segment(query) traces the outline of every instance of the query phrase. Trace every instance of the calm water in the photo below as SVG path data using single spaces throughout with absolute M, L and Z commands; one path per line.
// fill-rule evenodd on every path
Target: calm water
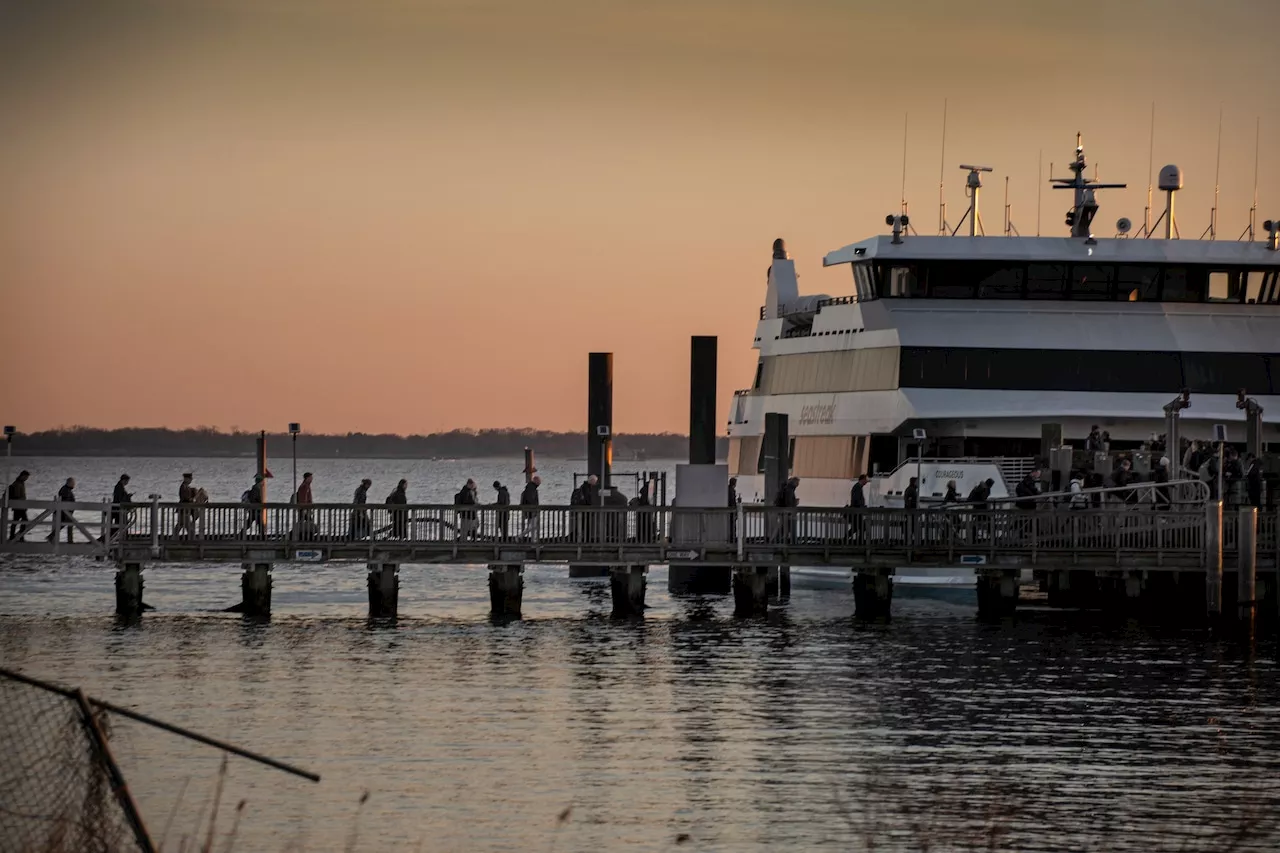
M 484 569 L 410 565 L 402 568 L 401 617 L 394 625 L 367 621 L 363 566 L 277 566 L 270 624 L 209 612 L 238 601 L 238 567 L 181 565 L 147 570 L 147 600 L 157 608 L 134 627 L 113 621 L 112 568 L 98 563 L 0 558 L 0 661 L 49 678 L 321 772 L 319 786 L 233 759 L 219 825 L 229 830 L 232 805 L 246 799 L 236 850 L 286 850 L 374 850 L 759 850 L 789 848 L 863 849 L 868 838 L 881 850 L 965 849 L 1076 850 L 1227 849 L 1220 836 L 1249 821 L 1253 835 L 1237 849 L 1272 850 L 1280 838 L 1272 815 L 1280 801 L 1280 696 L 1274 640 L 1261 640 L 1254 652 L 1208 634 L 1093 621 L 1071 614 L 1028 613 L 1016 623 L 983 625 L 964 607 L 898 599 L 890 625 L 857 625 L 850 594 L 799 590 L 765 621 L 734 621 L 727 600 L 672 600 L 663 571 L 653 571 L 644 621 L 613 623 L 607 586 L 598 581 L 569 581 L 558 568 L 528 570 L 523 622 L 491 624 Z M 220 757 L 211 750 L 119 720 L 115 748 L 156 837 L 176 804 L 169 850 L 206 815 Z M 172 495 L 186 466 L 218 497 L 238 497 L 251 460 L 27 460 L 35 498 L 67 475 L 78 476 L 82 498 L 98 497 L 127 469 L 138 492 Z M 435 462 L 313 460 L 317 500 L 344 499 L 366 472 L 385 492 L 406 475 L 413 500 L 446 500 L 465 477 L 519 481 L 519 461 Z M 544 495 L 567 496 L 573 463 L 545 461 Z M 288 462 L 272 468 L 286 482 Z

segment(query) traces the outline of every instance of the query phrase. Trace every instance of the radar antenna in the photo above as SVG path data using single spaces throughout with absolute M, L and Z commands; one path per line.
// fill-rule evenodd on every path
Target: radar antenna
M 1253 202 L 1249 214 L 1248 226 L 1238 239 L 1238 241 L 1244 241 L 1246 234 L 1250 243 L 1255 240 L 1255 226 L 1258 201 L 1258 175 L 1260 132 L 1260 117 L 1256 117 L 1255 132 L 1255 162 L 1253 192 Z
M 952 232 L 953 237 L 964 224 L 967 219 L 969 222 L 969 236 L 985 236 L 985 230 L 983 226 L 979 210 L 979 193 L 982 187 L 981 178 L 981 173 L 985 172 L 989 173 L 993 171 L 993 167 L 967 165 L 963 164 L 958 167 L 969 172 L 966 181 L 966 194 L 970 200 L 970 207 Z
M 1095 191 L 1099 189 L 1118 188 L 1125 188 L 1127 184 L 1109 184 L 1085 177 L 1087 166 L 1082 143 L 1082 135 L 1077 133 L 1076 159 L 1068 165 L 1073 174 L 1072 178 L 1049 178 L 1054 189 L 1070 189 L 1074 191 L 1073 206 L 1067 213 L 1066 222 L 1071 228 L 1071 237 L 1081 237 L 1092 240 L 1090 227 L 1098 208 Z

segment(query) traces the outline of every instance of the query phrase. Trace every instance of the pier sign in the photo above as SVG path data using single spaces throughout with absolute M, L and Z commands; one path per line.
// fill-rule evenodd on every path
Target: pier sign
M 960 558 L 961 565 L 986 565 L 987 559 L 985 555 L 962 555 Z
M 323 558 L 323 552 L 319 550 L 297 550 L 294 555 L 296 560 L 306 562 L 320 562 Z

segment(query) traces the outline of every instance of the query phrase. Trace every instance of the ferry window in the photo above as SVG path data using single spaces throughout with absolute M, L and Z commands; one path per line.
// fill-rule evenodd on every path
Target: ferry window
M 1246 278 L 1245 291 L 1245 302 L 1252 304 L 1258 302 L 1261 291 L 1265 273 L 1264 271 L 1254 270 L 1245 274 Z
M 1184 353 L 1182 357 L 1186 387 L 1194 393 L 1227 393 L 1243 387 L 1251 393 L 1265 394 L 1274 392 L 1273 384 L 1279 377 L 1271 377 L 1270 368 L 1280 367 L 1280 363 L 1269 363 L 1268 355 L 1253 353 Z
M 1109 265 L 1089 265 L 1077 264 L 1072 267 L 1070 294 L 1071 300 L 1107 300 L 1111 298 L 1111 290 L 1115 275 L 1115 268 Z
M 864 262 L 853 265 L 854 271 L 856 294 L 858 301 L 866 301 L 875 298 L 874 279 L 870 262 Z
M 1201 268 L 1191 267 L 1171 267 L 1164 268 L 1161 300 L 1167 302 L 1202 302 L 1207 284 L 1207 271 Z
M 889 268 L 889 295 L 896 297 L 916 297 L 922 295 L 916 268 L 912 265 L 894 265 Z
M 1159 297 L 1160 269 L 1154 266 L 1122 265 L 1118 267 L 1116 297 L 1119 301 L 1157 301 Z
M 929 298 L 950 299 L 957 298 L 972 299 L 975 295 L 975 285 L 973 268 L 978 265 L 963 263 L 936 263 L 928 266 L 927 282 Z
M 1066 282 L 1066 266 L 1061 264 L 1029 264 L 1027 272 L 1027 298 L 1032 299 L 1038 299 L 1061 300 L 1066 298 L 1065 286 Z
M 760 388 L 762 379 L 764 364 L 763 358 L 758 363 L 754 381 L 753 384 L 753 390 L 757 390 Z
M 1209 275 L 1208 302 L 1228 302 L 1239 303 L 1244 295 L 1247 273 L 1237 271 L 1211 271 Z
M 1022 299 L 1025 280 L 1025 269 L 1020 266 L 1005 266 L 1003 267 L 986 267 L 980 274 L 978 281 L 979 294 L 981 298 L 990 299 Z
M 1257 304 L 1280 304 L 1280 270 L 1266 272 L 1262 275 L 1262 279 L 1257 299 Z

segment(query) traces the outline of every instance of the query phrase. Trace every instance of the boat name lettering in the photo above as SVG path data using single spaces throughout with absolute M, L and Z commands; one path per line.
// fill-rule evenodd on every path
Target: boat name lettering
M 825 405 L 817 404 L 802 407 L 798 423 L 802 425 L 825 425 L 834 423 L 835 403 Z
M 939 469 L 934 472 L 934 479 L 964 479 L 965 475 L 965 471 L 960 469 Z

